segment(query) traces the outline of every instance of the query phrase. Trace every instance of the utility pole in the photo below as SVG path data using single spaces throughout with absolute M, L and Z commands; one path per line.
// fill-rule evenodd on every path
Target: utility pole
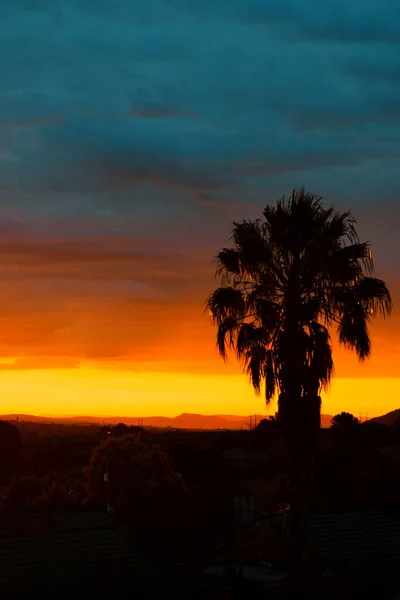
M 109 511 L 109 477 L 108 462 L 108 458 L 106 455 L 105 468 L 104 478 L 105 486 L 105 505 L 106 513 L 110 512 Z

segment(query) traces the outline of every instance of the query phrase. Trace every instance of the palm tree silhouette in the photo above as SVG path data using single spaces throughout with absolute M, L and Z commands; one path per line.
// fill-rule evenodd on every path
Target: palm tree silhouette
M 373 261 L 369 243 L 361 243 L 356 230 L 356 222 L 350 211 L 341 213 L 330 207 L 324 207 L 322 199 L 301 189 L 294 190 L 288 201 L 284 197 L 273 206 L 266 206 L 261 219 L 234 223 L 230 246 L 222 248 L 216 256 L 217 272 L 222 284 L 208 297 L 207 304 L 212 320 L 217 326 L 217 346 L 222 357 L 226 360 L 228 348 L 233 349 L 244 367 L 257 394 L 264 390 L 266 403 L 278 394 L 278 421 L 286 447 L 291 488 L 292 532 L 294 542 L 292 556 L 294 565 L 301 555 L 301 527 L 307 477 L 310 471 L 320 425 L 321 390 L 329 385 L 333 374 L 333 365 L 330 328 L 336 326 L 340 343 L 355 351 L 362 362 L 370 355 L 371 345 L 368 327 L 370 320 L 377 314 L 388 316 L 393 308 L 390 293 L 384 281 L 372 277 Z

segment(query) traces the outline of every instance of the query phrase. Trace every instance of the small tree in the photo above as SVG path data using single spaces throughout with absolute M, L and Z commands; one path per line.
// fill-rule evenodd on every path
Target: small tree
M 359 420 L 352 414 L 344 411 L 332 417 L 331 424 L 331 428 L 335 429 L 346 430 L 344 431 L 352 430 L 360 424 Z
M 121 437 L 110 437 L 94 449 L 89 466 L 85 469 L 87 494 L 85 504 L 104 511 L 107 502 L 115 509 L 115 516 L 134 529 L 137 534 L 144 536 L 144 542 L 151 536 L 160 542 L 159 536 L 173 532 L 175 537 L 181 525 L 189 494 L 181 474 L 173 470 L 166 454 L 156 444 L 149 448 L 136 435 L 129 434 Z M 104 481 L 106 473 L 109 481 Z
M 50 473 L 43 477 L 38 477 L 30 475 L 17 478 L 12 480 L 7 489 L 5 495 L 5 508 L 10 511 L 37 512 L 56 510 L 73 510 L 77 508 L 81 505 L 82 498 L 81 481 L 65 476 L 58 475 L 57 473 Z
M 15 425 L 6 421 L 0 421 L 0 482 L 8 482 L 15 474 L 19 467 L 22 453 L 22 443 L 19 428 Z
M 36 511 L 42 508 L 44 504 L 44 491 L 47 483 L 45 478 L 40 478 L 33 476 L 26 476 L 12 480 L 6 491 L 5 498 L 5 508 L 12 511 L 28 511 L 32 510 Z
M 254 431 L 254 435 L 257 440 L 259 440 L 259 448 L 262 450 L 270 449 L 276 446 L 278 441 L 278 424 L 276 416 L 271 416 L 260 420 L 256 427 Z

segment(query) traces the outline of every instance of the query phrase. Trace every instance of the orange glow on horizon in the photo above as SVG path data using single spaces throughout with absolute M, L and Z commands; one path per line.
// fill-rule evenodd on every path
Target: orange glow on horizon
M 65 416 L 175 416 L 184 412 L 207 414 L 274 414 L 276 407 L 274 403 L 266 407 L 263 398 L 255 396 L 245 376 L 241 375 L 204 375 L 184 373 L 149 373 L 82 368 L 73 370 L 31 371 L 5 371 L 0 376 L 1 414 L 23 414 Z M 332 414 L 345 410 L 358 415 L 378 416 L 398 407 L 397 400 L 400 394 L 400 378 L 369 379 L 351 378 L 336 378 L 327 394 L 323 394 L 323 413 Z
M 184 412 L 210 414 L 266 414 L 264 400 L 256 397 L 233 356 L 225 365 L 215 351 L 215 330 L 204 310 L 206 296 L 219 284 L 214 278 L 214 266 L 210 263 L 211 249 L 190 247 L 190 240 L 181 247 L 164 246 L 155 239 L 139 237 L 133 245 L 131 239 L 116 236 L 108 238 L 6 237 L 0 235 L 0 265 L 2 284 L 0 303 L 0 374 L 1 414 L 14 413 L 105 416 L 173 416 Z M 330 414 L 345 410 L 378 415 L 399 407 L 400 375 L 400 313 L 396 310 L 387 322 L 380 318 L 372 327 L 372 359 L 365 364 L 359 364 L 355 356 L 334 344 L 335 377 L 331 391 L 324 398 L 324 412 Z M 392 286 L 394 305 L 398 305 L 400 287 L 396 279 Z

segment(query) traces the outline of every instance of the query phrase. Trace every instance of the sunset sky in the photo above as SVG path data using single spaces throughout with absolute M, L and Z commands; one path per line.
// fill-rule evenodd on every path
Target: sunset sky
M 377 275 L 388 282 L 396 308 L 392 317 L 372 326 L 373 357 L 361 366 L 349 352 L 335 348 L 336 378 L 322 411 L 331 414 L 343 410 L 375 416 L 400 407 L 400 281 L 399 256 L 400 212 L 400 6 L 397 0 L 334 0 L 320 4 L 309 0 L 67 0 L 13 0 L 0 6 L 0 412 L 63 415 L 174 415 L 185 412 L 250 414 L 267 412 L 262 398 L 256 398 L 233 358 L 224 365 L 215 351 L 215 332 L 203 312 L 206 296 L 215 287 L 213 255 L 228 239 L 232 220 L 260 216 L 265 205 L 303 185 L 340 209 L 352 208 L 360 226 L 360 237 L 372 241 Z

